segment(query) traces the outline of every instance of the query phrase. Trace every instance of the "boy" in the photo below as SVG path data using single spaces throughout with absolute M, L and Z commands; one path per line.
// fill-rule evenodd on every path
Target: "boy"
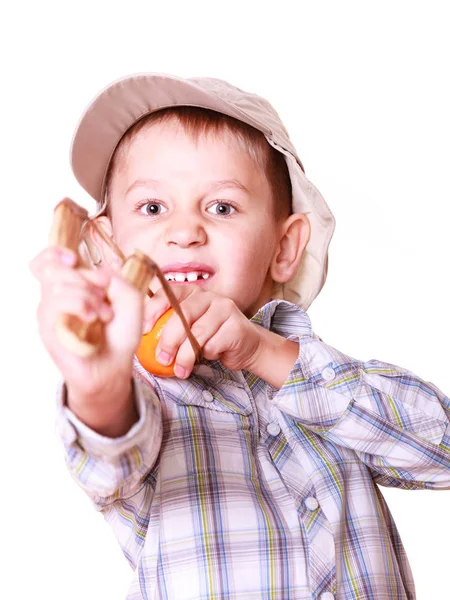
M 450 489 L 450 401 L 441 391 L 404 369 L 376 360 L 360 362 L 325 344 L 313 331 L 306 311 L 326 279 L 328 248 L 335 222 L 324 200 L 307 179 L 279 117 L 265 100 L 214 79 L 190 79 L 148 74 L 128 77 L 109 85 L 88 108 L 78 126 L 72 146 L 72 168 L 81 185 L 97 200 L 97 219 L 126 256 L 138 246 L 162 268 L 204 353 L 198 364 L 177 316 L 170 317 L 160 340 L 158 360 L 165 365 L 176 359 L 176 378 L 159 378 L 142 369 L 134 354 L 142 334 L 170 307 L 156 279 L 150 285 L 156 296 L 146 301 L 117 275 L 117 260 L 97 235 L 88 244 L 98 270 L 73 269 L 74 256 L 63 249 L 46 249 L 31 265 L 42 284 L 43 295 L 38 314 L 42 339 L 62 374 L 58 416 L 70 471 L 111 525 L 135 573 L 128 599 L 156 598 L 193 599 L 415 599 L 413 579 L 395 524 L 376 484 L 419 489 Z M 61 311 L 76 314 L 88 321 L 100 317 L 106 324 L 105 346 L 91 359 L 77 359 L 60 346 L 54 335 L 55 318 Z

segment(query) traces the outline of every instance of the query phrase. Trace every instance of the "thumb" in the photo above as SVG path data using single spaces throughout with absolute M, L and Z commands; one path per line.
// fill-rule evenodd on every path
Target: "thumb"
M 108 297 L 111 303 L 114 313 L 114 318 L 111 324 L 111 333 L 119 343 L 129 345 L 137 345 L 141 336 L 144 307 L 144 296 L 140 291 L 127 281 L 118 273 L 111 274 L 111 279 L 108 291 Z

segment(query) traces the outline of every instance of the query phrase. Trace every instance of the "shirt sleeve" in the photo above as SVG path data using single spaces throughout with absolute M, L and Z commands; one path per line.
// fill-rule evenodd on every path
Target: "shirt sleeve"
M 407 489 L 450 489 L 450 400 L 432 383 L 426 382 L 406 369 L 377 360 L 363 362 L 350 357 L 328 345 L 315 335 L 304 336 L 290 335 L 289 339 L 299 342 L 299 355 L 284 385 L 278 390 L 272 389 L 272 402 L 282 411 L 292 416 L 298 426 L 308 428 L 333 443 L 353 450 L 370 469 L 376 482 L 382 485 L 400 487 Z
M 144 384 L 134 374 L 133 379 L 133 390 L 139 419 L 124 436 L 117 438 L 109 438 L 99 434 L 88 427 L 78 419 L 66 405 L 66 387 L 63 381 L 58 385 L 57 402 L 57 427 L 64 447 L 66 463 L 71 474 L 100 510 L 116 500 L 127 498 L 138 492 L 143 485 L 144 478 L 155 465 L 160 449 L 162 437 L 162 425 L 159 399 L 154 391 Z

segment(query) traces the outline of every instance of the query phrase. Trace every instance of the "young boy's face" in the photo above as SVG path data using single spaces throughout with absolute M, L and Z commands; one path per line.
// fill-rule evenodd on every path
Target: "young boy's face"
M 271 190 L 264 174 L 250 157 L 243 152 L 229 134 L 213 134 L 201 135 L 196 143 L 175 120 L 143 129 L 131 143 L 112 180 L 110 197 L 112 232 L 115 241 L 127 256 L 138 247 L 154 260 L 167 276 L 172 273 L 179 279 L 189 276 L 191 280 L 203 274 L 209 277 L 197 279 L 194 284 L 232 299 L 244 314 L 250 317 L 263 305 L 270 300 L 272 284 L 269 268 L 279 240 L 280 223 L 275 220 Z M 150 286 L 154 292 L 161 286 L 156 277 Z

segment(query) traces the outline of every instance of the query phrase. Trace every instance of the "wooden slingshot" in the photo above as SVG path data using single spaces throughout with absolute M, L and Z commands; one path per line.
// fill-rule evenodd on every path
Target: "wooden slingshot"
M 55 245 L 64 247 L 74 252 L 78 259 L 75 267 L 88 267 L 83 261 L 79 253 L 79 245 L 89 227 L 94 228 L 101 237 L 121 261 L 121 275 L 130 283 L 143 293 L 152 297 L 153 293 L 149 288 L 150 281 L 156 274 L 171 304 L 173 310 L 180 318 L 197 359 L 201 357 L 201 348 L 189 328 L 178 301 L 157 264 L 141 251 L 137 249 L 129 257 L 125 257 L 121 251 L 96 222 L 89 218 L 87 211 L 69 198 L 65 198 L 55 208 L 49 243 Z M 104 323 L 99 319 L 88 324 L 76 315 L 64 314 L 59 317 L 57 325 L 57 334 L 60 341 L 68 350 L 81 357 L 88 357 L 99 351 L 104 337 Z M 162 365 L 152 369 L 153 374 L 168 376 L 173 375 L 173 365 L 166 367 Z M 156 324 L 154 330 L 162 320 L 167 321 L 166 313 Z M 158 330 L 156 338 L 161 334 Z

